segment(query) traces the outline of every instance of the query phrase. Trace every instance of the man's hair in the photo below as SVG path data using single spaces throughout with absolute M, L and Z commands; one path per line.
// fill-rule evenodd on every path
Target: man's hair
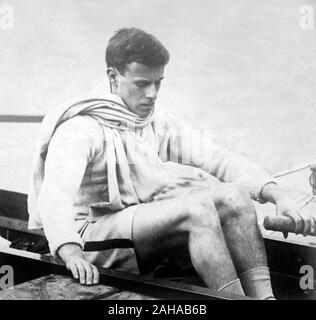
M 119 72 L 124 74 L 125 72 L 126 65 L 132 62 L 135 62 L 143 64 L 148 67 L 157 67 L 166 65 L 169 60 L 169 53 L 159 40 L 155 37 L 138 28 L 122 28 L 117 31 L 109 41 L 106 51 L 106 59 L 107 67 L 115 67 Z

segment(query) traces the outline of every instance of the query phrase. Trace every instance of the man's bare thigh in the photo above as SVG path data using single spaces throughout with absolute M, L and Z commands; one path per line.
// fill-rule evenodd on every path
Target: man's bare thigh
M 179 188 L 175 193 L 173 189 L 168 189 L 159 200 L 140 205 L 135 215 L 133 226 L 133 239 L 137 253 L 144 258 L 152 258 L 152 256 L 163 256 L 172 249 L 176 249 L 187 244 L 188 235 L 187 219 L 186 211 L 193 203 L 202 201 L 203 197 L 210 198 L 212 190 L 209 186 L 200 184 L 199 186 Z
M 146 260 L 163 257 L 169 250 L 179 248 L 187 243 L 187 232 L 183 225 L 185 217 L 181 215 L 182 206 L 178 199 L 169 199 L 140 205 L 135 215 L 133 225 L 133 240 L 138 256 Z
M 234 184 L 228 184 L 219 182 L 214 180 L 214 183 L 199 184 L 198 186 L 186 187 L 175 193 L 172 189 L 170 190 L 171 196 L 169 197 L 168 192 L 158 201 L 153 202 L 140 205 L 135 215 L 133 226 L 133 239 L 136 251 L 141 258 L 146 259 L 151 259 L 154 257 L 161 257 L 174 250 L 187 246 L 188 234 L 185 222 L 186 215 L 184 213 L 188 204 L 193 202 L 198 203 L 208 199 L 213 202 L 216 209 L 222 207 L 225 199 L 229 196 L 229 192 L 234 189 Z M 221 215 L 221 210 L 218 211 L 210 210 L 210 214 Z

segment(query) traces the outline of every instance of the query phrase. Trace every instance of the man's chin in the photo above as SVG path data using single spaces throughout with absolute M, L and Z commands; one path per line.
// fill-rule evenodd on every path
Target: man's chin
M 137 113 L 141 118 L 145 118 L 149 116 L 152 111 L 153 107 L 155 106 L 151 105 L 153 106 L 144 106 L 142 105 L 138 108 Z

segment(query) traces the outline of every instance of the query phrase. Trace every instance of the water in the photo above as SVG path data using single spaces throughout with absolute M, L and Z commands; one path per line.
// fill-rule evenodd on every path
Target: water
M 196 126 L 213 129 L 216 141 L 228 148 L 240 152 L 272 172 L 277 172 L 303 163 L 316 161 L 316 151 L 314 139 L 316 135 L 315 115 L 316 87 L 316 30 L 304 31 L 299 27 L 300 7 L 306 4 L 314 5 L 312 1 L 289 0 L 261 1 L 246 0 L 238 1 L 167 0 L 135 1 L 121 0 L 119 4 L 113 0 L 92 0 L 64 1 L 34 0 L 27 2 L 8 0 L 6 4 L 11 5 L 15 15 L 15 26 L 13 30 L 0 30 L 1 51 L 0 56 L 0 113 L 27 114 L 44 114 L 58 103 L 66 98 L 82 94 L 96 88 L 100 90 L 107 87 L 105 76 L 104 49 L 107 41 L 114 31 L 123 26 L 138 26 L 156 35 L 167 47 L 171 54 L 171 60 L 166 70 L 166 76 L 160 93 L 159 104 L 181 113 Z M 38 124 L 12 124 L 0 123 L 0 139 L 1 161 L 0 187 L 22 191 L 26 190 L 35 137 Z

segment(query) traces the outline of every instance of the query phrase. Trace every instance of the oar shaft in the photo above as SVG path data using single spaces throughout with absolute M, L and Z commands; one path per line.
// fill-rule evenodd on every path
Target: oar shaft
M 264 220 L 264 225 L 265 229 L 274 231 L 295 233 L 295 226 L 294 221 L 290 218 L 283 216 L 278 216 L 270 217 L 272 216 L 267 216 Z M 308 235 L 316 236 L 316 232 L 312 233 L 308 233 Z

